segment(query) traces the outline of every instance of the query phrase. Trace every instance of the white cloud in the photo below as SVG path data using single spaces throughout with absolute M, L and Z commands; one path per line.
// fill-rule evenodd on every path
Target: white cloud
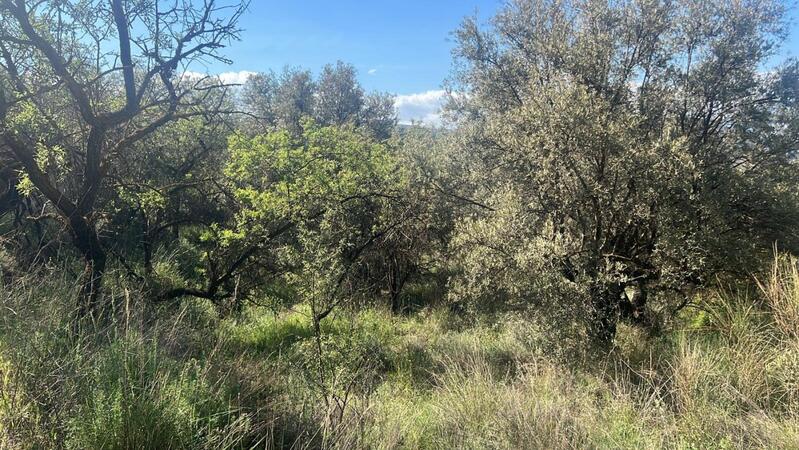
M 256 74 L 256 72 L 242 70 L 244 71 L 232 72 L 226 72 L 218 74 L 210 74 L 193 71 L 187 71 L 183 73 L 182 78 L 185 80 L 199 80 L 208 77 L 217 77 L 223 84 L 243 84 L 251 76 Z
M 243 70 L 244 71 L 232 72 L 225 72 L 218 75 L 219 79 L 225 84 L 242 84 L 246 82 L 249 77 L 256 74 L 256 72 L 249 71 Z
M 367 74 L 370 75 L 375 75 L 378 71 L 378 70 L 374 68 L 369 70 L 368 70 Z
M 181 77 L 184 80 L 188 81 L 195 80 L 199 80 L 207 76 L 207 75 L 204 74 L 199 72 L 193 71 L 184 71 Z
M 400 124 L 409 124 L 414 121 L 421 122 L 426 125 L 432 125 L 436 126 L 441 125 L 441 111 L 446 98 L 446 91 L 442 90 L 431 90 L 425 92 L 406 95 L 397 95 L 395 98 L 395 105 Z

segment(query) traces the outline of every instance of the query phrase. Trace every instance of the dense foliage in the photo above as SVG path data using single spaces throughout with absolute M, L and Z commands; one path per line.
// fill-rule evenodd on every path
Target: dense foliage
M 79 0 L 44 1 L 0 0 L 0 310 L 0 447 L 29 448 L 506 448 L 799 447 L 799 330 L 799 281 L 795 256 L 799 245 L 799 61 L 775 61 L 788 24 L 781 2 L 512 0 L 486 25 L 468 17 L 455 33 L 454 69 L 442 128 L 398 124 L 391 94 L 365 92 L 352 65 L 341 62 L 325 66 L 317 76 L 299 67 L 251 75 L 240 87 L 194 71 L 206 60 L 226 61 L 223 49 L 237 39 L 246 3 Z
M 516 1 L 495 18 L 492 29 L 483 31 L 471 20 L 458 32 L 459 88 L 470 93 L 453 104 L 462 132 L 462 150 L 472 167 L 463 194 L 490 206 L 484 214 L 467 219 L 460 230 L 468 280 L 485 277 L 471 272 L 516 273 L 483 286 L 491 297 L 497 287 L 511 297 L 531 301 L 547 279 L 533 274 L 553 271 L 586 290 L 586 303 L 593 312 L 592 326 L 598 338 L 612 338 L 618 314 L 645 321 L 645 302 L 653 294 L 667 292 L 680 303 L 691 287 L 702 286 L 721 273 L 744 273 L 774 242 L 791 251 L 797 251 L 796 141 L 799 131 L 796 120 L 797 65 L 791 61 L 767 74 L 761 68 L 773 52 L 782 25 L 780 3 L 634 2 L 625 3 Z M 481 262 L 491 253 L 495 268 L 473 263 L 474 251 Z M 535 280 L 527 288 L 515 281 L 522 273 Z

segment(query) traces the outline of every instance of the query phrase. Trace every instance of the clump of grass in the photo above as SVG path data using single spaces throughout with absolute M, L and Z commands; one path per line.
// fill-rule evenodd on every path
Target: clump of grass
M 799 340 L 799 263 L 795 257 L 786 255 L 779 255 L 772 266 L 771 272 L 765 281 L 757 281 L 759 286 L 768 304 L 777 329 L 782 333 L 785 338 L 792 340 Z
M 237 411 L 226 397 L 224 390 L 214 386 L 206 365 L 197 361 L 177 362 L 164 355 L 151 343 L 134 335 L 122 338 L 97 351 L 87 369 L 93 371 L 87 374 L 80 394 L 82 398 L 67 425 L 69 445 L 78 448 L 193 448 L 210 447 L 220 439 L 235 444 L 234 433 L 242 439 L 249 430 L 248 416 Z
M 795 293 L 799 285 L 799 278 L 795 276 L 795 259 L 780 257 L 775 260 L 767 282 L 757 282 L 762 296 L 758 298 L 746 290 L 723 290 L 707 296 L 699 315 L 704 326 L 677 333 L 675 348 L 670 357 L 668 370 L 663 371 L 667 381 L 668 396 L 677 410 L 677 440 L 687 446 L 726 448 L 799 448 L 796 381 L 799 357 L 793 327 L 789 320 L 795 313 Z
M 506 379 L 497 378 L 490 362 L 480 357 L 471 357 L 470 362 L 464 361 L 449 365 L 437 378 L 435 387 L 428 391 L 417 391 L 389 386 L 382 387 L 376 394 L 366 428 L 368 432 L 361 443 L 363 448 L 468 448 L 472 449 L 503 448 L 655 448 L 661 441 L 660 433 L 654 433 L 631 399 L 602 392 L 610 388 L 595 378 L 581 378 L 560 367 L 543 363 L 524 366 L 517 375 Z
M 71 319 L 69 295 L 65 295 L 63 280 L 44 277 L 36 284 L 22 279 L 1 298 L 3 309 L 14 312 L 0 319 L 0 356 L 4 366 L 0 405 L 3 426 L 0 435 L 10 447 L 63 448 L 235 448 L 255 438 L 259 428 L 251 423 L 250 416 L 235 400 L 235 390 L 228 384 L 213 355 L 206 353 L 206 360 L 193 359 L 183 352 L 192 343 L 180 341 L 190 334 L 182 320 L 187 317 L 185 308 L 166 321 L 156 317 L 145 320 L 145 314 L 133 313 L 149 309 L 140 300 L 142 296 L 124 289 L 114 299 L 124 304 L 111 324 L 98 327 L 86 323 L 76 335 Z
M 281 315 L 269 312 L 255 314 L 251 314 L 241 322 L 229 321 L 224 325 L 225 332 L 229 337 L 231 347 L 237 351 L 256 352 L 266 356 L 278 354 L 282 351 L 286 351 L 290 346 L 299 341 L 313 337 L 313 331 L 309 317 L 301 312 L 291 311 Z

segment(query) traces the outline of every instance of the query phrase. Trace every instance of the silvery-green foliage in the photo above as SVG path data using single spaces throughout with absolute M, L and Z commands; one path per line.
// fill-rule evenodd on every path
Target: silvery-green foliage
M 455 301 L 473 302 L 473 307 L 491 309 L 501 305 L 517 309 L 526 307 L 531 302 L 540 306 L 554 307 L 557 302 L 580 304 L 585 293 L 579 285 L 570 282 L 557 274 L 560 266 L 560 261 L 566 254 L 568 236 L 559 235 L 550 223 L 542 223 L 529 208 L 520 192 L 509 186 L 503 186 L 491 198 L 491 203 L 497 207 L 490 217 L 476 216 L 463 218 L 457 225 L 451 246 L 457 264 L 463 273 L 451 287 L 450 296 Z
M 302 135 L 302 120 L 309 117 L 314 119 L 318 124 L 328 126 L 355 125 L 369 132 L 380 141 L 390 137 L 397 122 L 393 96 L 386 93 L 366 93 L 358 81 L 356 69 L 350 64 L 339 61 L 324 66 L 318 78 L 314 79 L 310 71 L 286 66 L 279 75 L 272 72 L 252 74 L 243 85 L 239 97 L 239 102 L 246 114 L 241 124 L 243 129 L 251 133 L 269 132 L 284 129 L 296 136 Z
M 454 292 L 474 299 L 490 297 L 504 302 L 536 303 L 535 285 L 548 285 L 551 278 L 578 284 L 588 293 L 592 321 L 599 334 L 612 335 L 618 314 L 638 314 L 647 293 L 686 293 L 686 289 L 705 284 L 718 273 L 735 271 L 766 253 L 775 240 L 790 248 L 797 246 L 796 172 L 796 67 L 792 62 L 765 74 L 762 69 L 776 49 L 783 29 L 783 7 L 777 2 L 734 3 L 718 2 L 628 2 L 517 0 L 509 3 L 484 30 L 475 20 L 467 20 L 457 33 L 456 70 L 450 112 L 459 133 L 459 143 L 451 158 L 466 168 L 454 176 L 459 196 L 482 206 L 461 220 L 453 247 L 463 275 L 453 281 Z M 628 299 L 623 293 L 631 286 L 643 293 L 639 300 Z

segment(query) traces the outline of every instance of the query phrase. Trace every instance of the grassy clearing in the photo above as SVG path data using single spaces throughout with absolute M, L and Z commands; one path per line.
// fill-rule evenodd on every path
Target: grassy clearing
M 120 287 L 121 318 L 110 328 L 83 333 L 81 340 L 72 337 L 65 319 L 63 280 L 4 287 L 2 301 L 6 313 L 0 321 L 0 439 L 4 448 L 531 448 L 799 448 L 799 281 L 795 260 L 784 258 L 752 289 L 708 293 L 697 308 L 684 309 L 669 332 L 649 337 L 636 328 L 621 327 L 612 353 L 588 358 L 562 349 L 576 348 L 575 342 L 562 341 L 561 351 L 553 351 L 552 337 L 536 322 L 524 317 L 506 317 L 495 325 L 476 325 L 442 308 L 428 308 L 404 317 L 377 308 L 353 312 L 343 310 L 324 322 L 322 339 L 316 340 L 305 307 L 277 312 L 252 307 L 237 319 L 220 319 L 210 304 L 196 300 L 156 311 L 136 302 L 137 295 Z

